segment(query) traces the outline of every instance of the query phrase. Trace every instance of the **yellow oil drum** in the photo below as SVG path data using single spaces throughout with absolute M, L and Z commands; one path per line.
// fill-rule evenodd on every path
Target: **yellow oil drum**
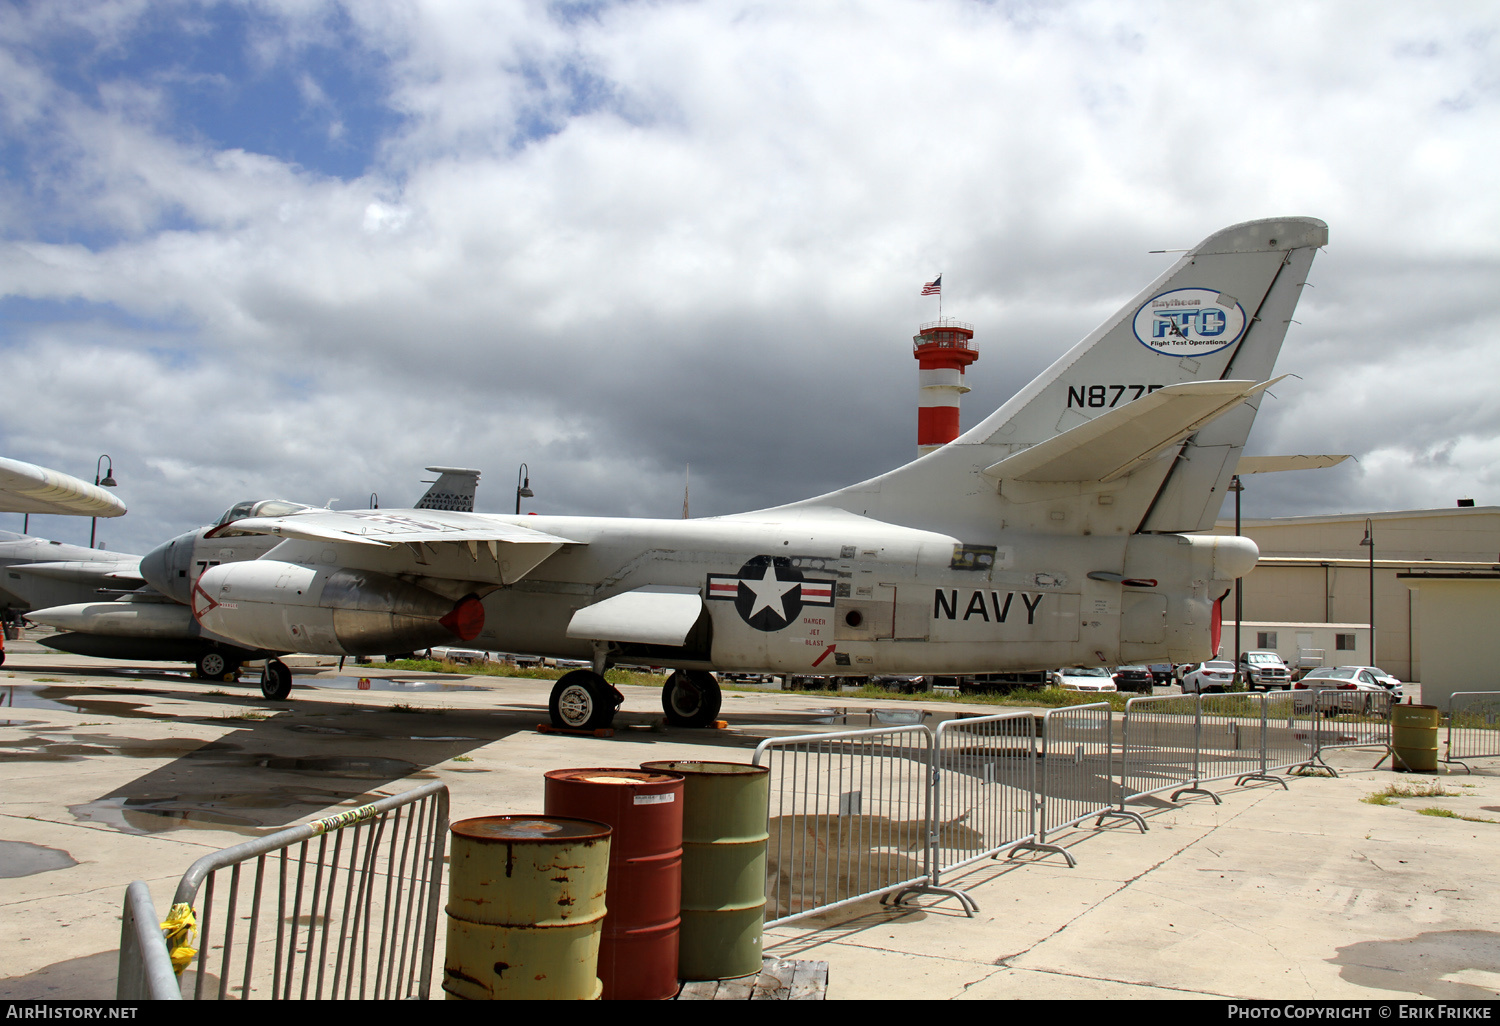
M 603 990 L 596 970 L 603 924 L 612 829 L 595 821 L 552 816 L 496 816 L 462 820 L 452 825 L 447 944 L 442 987 L 449 999 L 486 1000 L 599 999 Z
M 1430 705 L 1410 705 L 1396 704 L 1391 707 L 1392 727 L 1393 769 L 1419 772 L 1436 772 L 1438 765 L 1438 736 L 1441 714 L 1439 707 Z
M 643 770 L 681 774 L 684 778 L 682 896 L 678 975 L 683 980 L 727 979 L 761 972 L 766 879 L 767 819 L 769 769 L 748 764 L 683 760 L 642 763 Z

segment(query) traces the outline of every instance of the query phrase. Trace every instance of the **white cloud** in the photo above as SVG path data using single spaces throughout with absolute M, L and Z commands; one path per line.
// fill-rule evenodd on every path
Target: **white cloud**
M 976 322 L 982 360 L 971 369 L 965 423 L 976 421 L 1162 269 L 1144 250 L 1188 246 L 1222 225 L 1259 216 L 1311 213 L 1332 225 L 1279 368 L 1304 375 L 1264 407 L 1253 443 L 1261 451 L 1356 451 L 1364 462 L 1329 474 L 1345 498 L 1383 509 L 1472 480 L 1478 501 L 1500 502 L 1488 485 L 1497 322 L 1496 15 L 1488 5 L 1160 5 L 798 4 L 260 3 L 247 47 L 258 74 L 284 73 L 302 109 L 284 111 L 346 141 L 365 128 L 306 53 L 331 44 L 381 69 L 387 122 L 362 175 L 335 174 L 256 151 L 231 122 L 206 135 L 184 121 L 191 76 L 151 62 L 134 30 L 160 4 L 50 5 L 0 17 L 0 118 L 25 140 L 0 185 L 6 294 L 91 309 L 11 323 L 0 354 L 24 354 L 34 407 L 0 419 L 0 452 L 23 458 L 125 451 L 174 494 L 133 502 L 148 540 L 156 517 L 187 525 L 253 494 L 312 500 L 403 489 L 427 462 L 480 466 L 491 508 L 509 509 L 509 470 L 526 459 L 549 510 L 674 515 L 684 463 L 692 462 L 696 512 L 719 513 L 792 499 L 873 474 L 914 454 L 915 372 L 906 341 L 933 306 L 915 295 L 924 279 L 945 272 L 945 311 Z M 126 57 L 97 91 L 80 88 L 48 54 L 61 45 Z M 1307 483 L 1258 487 L 1259 514 L 1325 511 L 1328 493 Z M 233 6 L 182 2 L 173 9 L 209 29 Z

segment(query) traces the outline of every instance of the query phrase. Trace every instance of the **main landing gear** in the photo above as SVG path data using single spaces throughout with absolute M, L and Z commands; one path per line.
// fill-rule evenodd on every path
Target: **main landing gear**
M 705 670 L 675 671 L 668 679 L 662 691 L 662 705 L 668 723 L 675 726 L 704 727 L 715 721 L 722 705 L 722 693 L 715 677 Z
M 610 727 L 624 696 L 600 675 L 591 670 L 580 669 L 567 673 L 557 681 L 549 697 L 549 712 L 553 726 L 568 730 L 591 731 Z
M 292 688 L 292 674 L 288 667 L 279 659 L 267 659 L 261 673 L 260 685 L 262 694 L 268 700 L 283 700 L 287 698 Z
M 199 656 L 196 662 L 196 671 L 199 679 L 216 680 L 228 680 L 238 669 L 240 664 L 238 660 L 232 659 L 220 652 L 211 650 Z

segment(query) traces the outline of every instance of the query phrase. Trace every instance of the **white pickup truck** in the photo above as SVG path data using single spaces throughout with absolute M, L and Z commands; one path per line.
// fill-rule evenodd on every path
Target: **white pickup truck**
M 1278 653 L 1268 650 L 1252 650 L 1240 654 L 1239 669 L 1247 688 L 1255 690 L 1288 689 L 1291 684 L 1291 671 Z

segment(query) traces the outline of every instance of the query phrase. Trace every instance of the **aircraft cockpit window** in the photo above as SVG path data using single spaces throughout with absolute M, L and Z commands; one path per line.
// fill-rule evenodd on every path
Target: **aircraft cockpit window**
M 310 508 L 306 505 L 279 499 L 245 501 L 235 504 L 216 521 L 216 525 L 220 526 L 251 517 L 282 516 Z
M 278 499 L 264 500 L 256 504 L 251 515 L 258 517 L 268 517 L 283 516 L 310 508 L 306 505 Z

